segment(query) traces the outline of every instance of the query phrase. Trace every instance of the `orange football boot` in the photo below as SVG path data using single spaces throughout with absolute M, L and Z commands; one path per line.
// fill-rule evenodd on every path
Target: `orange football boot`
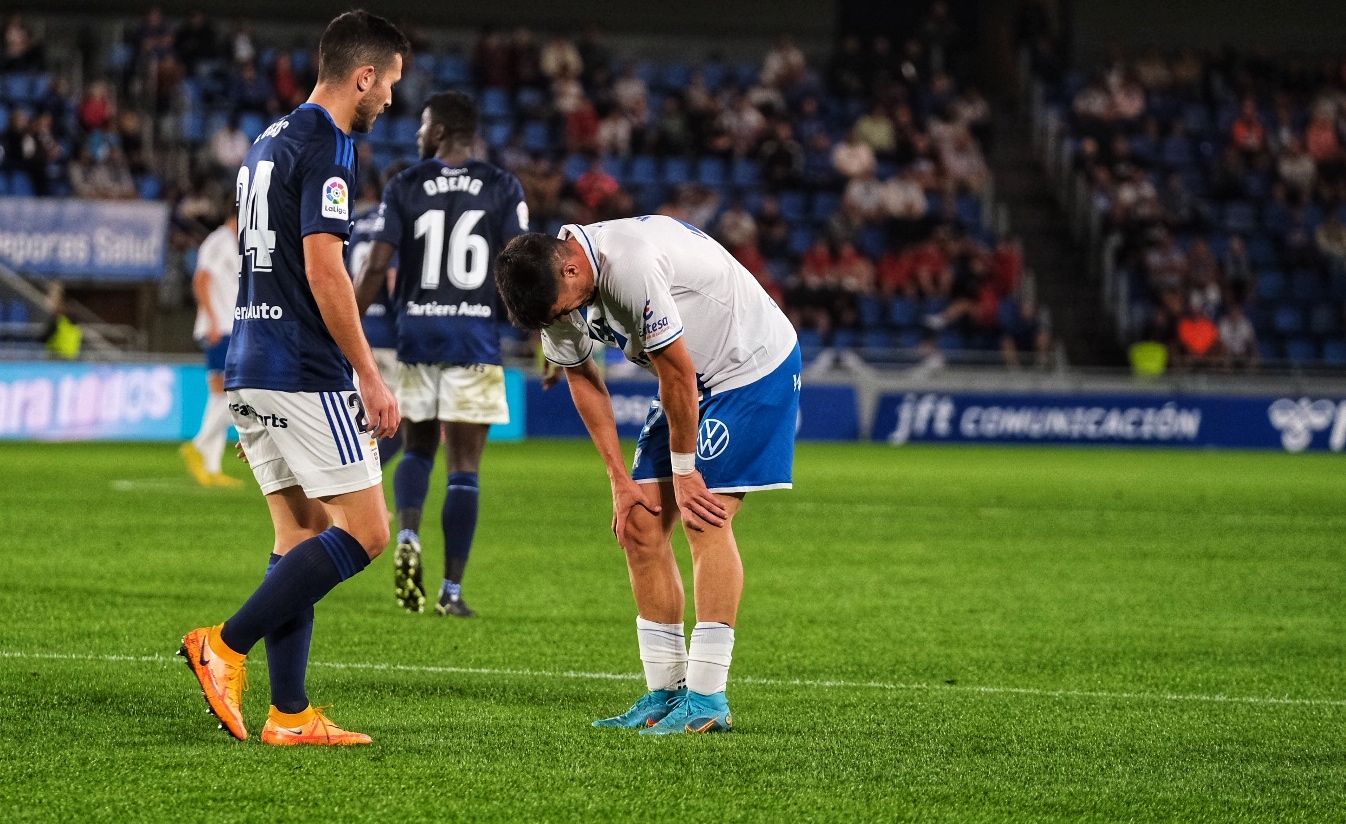
M 242 694 L 246 687 L 245 657 L 229 649 L 218 637 L 220 627 L 204 627 L 192 630 L 184 637 L 178 654 L 186 659 L 186 663 L 199 682 L 210 712 L 219 719 L 221 727 L 240 740 L 246 740 L 248 736 L 241 713 Z
M 367 745 L 373 742 L 368 735 L 341 729 L 325 716 L 323 709 L 310 706 L 299 713 L 289 714 L 281 712 L 273 705 L 261 734 L 261 740 L 264 744 L 282 746 L 308 745 L 337 746 Z

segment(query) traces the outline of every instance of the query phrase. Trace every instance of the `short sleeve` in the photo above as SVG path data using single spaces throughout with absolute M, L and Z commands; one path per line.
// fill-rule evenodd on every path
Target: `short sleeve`
M 624 328 L 638 331 L 642 349 L 647 352 L 654 352 L 670 344 L 683 335 L 683 324 L 671 292 L 671 268 L 667 257 L 650 244 L 643 242 L 625 249 L 619 256 L 609 255 L 606 276 L 606 291 L 611 300 L 605 303 Z
M 398 178 L 393 178 L 384 189 L 382 199 L 378 208 L 371 236 L 373 240 L 385 242 L 396 248 L 400 246 L 403 228 L 403 223 L 400 208 Z
M 529 231 L 530 217 L 522 186 L 516 177 L 511 174 L 503 173 L 506 182 L 505 191 L 501 204 L 499 234 L 502 246 L 513 238 Z
M 566 317 L 558 320 L 542 329 L 541 336 L 544 356 L 551 362 L 563 367 L 572 367 L 580 365 L 591 356 L 593 349 L 593 340 L 588 336 L 587 326 L 580 310 L 576 310 Z
M 201 249 L 198 267 L 206 269 L 212 276 L 222 278 L 239 276 L 240 263 L 237 240 L 224 233 L 216 233 L 211 236 Z
M 302 172 L 300 196 L 301 236 L 323 233 L 336 235 L 344 239 L 350 236 L 351 209 L 354 195 L 354 174 L 352 169 L 338 162 L 339 152 L 334 139 L 311 141 Z

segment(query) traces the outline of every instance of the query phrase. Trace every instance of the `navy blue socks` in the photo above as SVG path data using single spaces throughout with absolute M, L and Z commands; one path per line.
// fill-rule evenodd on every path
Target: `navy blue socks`
M 283 627 L 311 607 L 339 583 L 355 575 L 369 564 L 369 558 L 361 545 L 347 532 L 334 526 L 299 544 L 279 560 L 257 589 L 237 612 L 225 622 L 220 637 L 229 648 L 246 655 L 259 640 Z
M 306 674 L 315 610 L 310 606 L 264 638 L 270 677 L 271 704 L 284 713 L 296 713 L 303 711 L 310 704 L 305 690 Z M 271 554 L 266 575 L 270 575 L 282 556 Z
M 408 450 L 403 456 L 394 473 L 394 495 L 396 508 L 399 512 L 410 509 L 420 511 L 427 496 L 430 476 L 433 465 L 433 457 L 424 455 Z
M 441 520 L 445 543 L 445 581 L 460 586 L 471 548 L 478 516 L 479 504 L 478 474 L 467 472 L 454 472 L 449 475 L 447 492 L 441 514 Z

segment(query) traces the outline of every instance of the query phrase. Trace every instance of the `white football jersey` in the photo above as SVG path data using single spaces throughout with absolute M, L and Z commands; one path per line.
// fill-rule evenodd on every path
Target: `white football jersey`
M 666 216 L 647 216 L 582 225 L 564 225 L 558 237 L 578 240 L 595 272 L 596 296 L 585 317 L 582 309 L 552 323 L 542 331 L 543 352 L 550 361 L 565 366 L 576 366 L 591 356 L 595 339 L 622 350 L 629 360 L 650 370 L 649 354 L 681 338 L 690 352 L 702 388 L 714 392 L 745 386 L 771 373 L 793 351 L 798 338 L 789 320 L 748 271 L 735 260 L 724 247 L 695 227 Z
M 231 334 L 239 285 L 240 261 L 238 237 L 223 224 L 211 233 L 203 242 L 198 252 L 196 270 L 207 272 L 209 301 L 222 335 Z M 204 338 L 209 328 L 209 320 L 203 308 L 199 305 L 192 337 L 199 339 Z

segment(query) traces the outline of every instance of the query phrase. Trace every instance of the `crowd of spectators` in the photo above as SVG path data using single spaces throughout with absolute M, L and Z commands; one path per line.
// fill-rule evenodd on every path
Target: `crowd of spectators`
M 673 215 L 713 232 L 791 314 L 807 347 L 859 350 L 870 356 L 895 348 L 1004 351 L 1010 363 L 1042 359 L 1047 331 L 1031 300 L 1020 300 L 1024 257 L 1015 238 L 995 238 L 982 221 L 991 178 L 984 153 L 992 138 L 990 106 L 975 87 L 959 83 L 945 68 L 963 44 L 943 2 L 934 2 L 924 26 L 930 36 L 896 43 L 884 36 L 845 35 L 825 62 L 812 61 L 790 38 L 781 38 L 759 63 L 619 60 L 602 31 L 590 26 L 577 37 L 487 27 L 465 56 L 436 50 L 416 40 L 391 110 L 360 145 L 362 187 L 379 185 L 377 170 L 413 152 L 419 102 L 438 87 L 475 90 L 484 116 L 479 152 L 513 171 L 522 181 L 538 228 L 653 212 Z M 233 172 L 264 125 L 306 99 L 316 72 L 310 44 L 288 49 L 259 38 L 246 22 L 225 31 L 200 11 L 174 24 L 155 8 L 131 25 L 109 59 L 92 61 L 110 70 L 72 97 L 58 76 L 41 72 L 40 47 L 16 15 L 5 26 L 6 62 L 43 78 L 25 103 L 9 107 L 3 132 L 3 167 L 10 192 L 89 197 L 165 197 L 173 201 L 179 244 L 187 248 L 229 208 Z M 188 161 L 170 169 L 146 156 L 150 138 L 156 147 L 186 146 Z
M 1130 286 L 1132 336 L 1168 347 L 1171 362 L 1185 368 L 1250 368 L 1265 360 L 1346 365 L 1346 106 L 1346 60 L 1281 60 L 1229 51 L 1209 55 L 1188 51 L 1171 56 L 1153 52 L 1114 61 L 1090 76 L 1066 72 L 1052 89 L 1069 126 L 1075 168 L 1087 180 L 1093 207 L 1111 241 L 1106 246 L 1118 271 Z

